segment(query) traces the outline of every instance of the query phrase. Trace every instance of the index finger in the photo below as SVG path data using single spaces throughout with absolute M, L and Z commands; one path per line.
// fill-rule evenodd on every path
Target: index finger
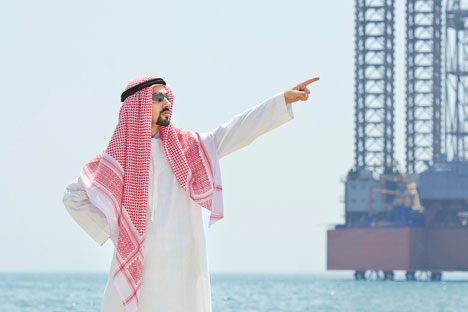
M 321 78 L 317 77 L 316 77 L 309 79 L 299 84 L 298 87 L 304 88 L 308 85 L 314 82 L 319 80 Z

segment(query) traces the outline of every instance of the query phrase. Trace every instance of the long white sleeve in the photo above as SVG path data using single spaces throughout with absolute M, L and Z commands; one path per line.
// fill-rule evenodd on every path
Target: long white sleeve
M 249 144 L 259 136 L 274 129 L 290 120 L 294 118 L 291 104 L 286 104 L 283 91 L 262 103 L 248 110 L 241 114 L 237 115 L 232 119 L 212 131 L 216 141 L 217 151 L 218 157 L 221 158 Z
M 63 202 L 68 212 L 83 229 L 100 245 L 103 245 L 109 237 L 109 229 L 105 215 L 95 206 L 90 202 L 85 189 L 80 178 L 76 178 L 66 189 L 63 199 Z

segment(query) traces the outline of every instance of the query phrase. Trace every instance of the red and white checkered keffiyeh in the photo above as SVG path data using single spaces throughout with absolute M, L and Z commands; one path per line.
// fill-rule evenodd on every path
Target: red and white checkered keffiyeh
M 142 277 L 146 214 L 148 195 L 151 147 L 152 97 L 152 85 L 137 92 L 125 99 L 120 111 L 118 124 L 107 148 L 88 163 L 83 169 L 81 174 L 91 201 L 106 214 L 111 234 L 111 238 L 116 248 L 115 259 L 118 266 L 113 268 L 114 284 L 127 311 L 137 311 Z M 210 225 L 223 217 L 222 207 L 215 207 L 212 200 L 214 192 L 221 192 L 221 186 L 215 182 L 213 165 L 208 156 L 198 133 L 183 131 L 171 125 L 159 128 L 167 159 L 180 185 L 195 202 L 211 211 Z M 137 84 L 157 77 L 148 76 L 133 80 L 127 85 L 127 89 Z M 168 92 L 171 104 L 171 115 L 173 106 L 173 93 L 168 87 L 164 86 Z

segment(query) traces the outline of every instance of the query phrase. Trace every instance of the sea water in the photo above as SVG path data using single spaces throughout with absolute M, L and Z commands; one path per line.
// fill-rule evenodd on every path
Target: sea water
M 293 312 L 316 311 L 354 311 L 358 312 L 377 311 L 451 311 L 468 311 L 468 276 L 463 274 L 446 276 L 442 282 L 419 281 L 405 282 L 402 274 L 393 281 L 381 281 L 377 280 L 361 281 L 354 281 L 351 273 L 287 274 L 229 274 L 211 273 L 213 312 Z M 107 280 L 107 273 L 0 273 L 0 312 L 39 311 L 55 312 L 62 311 L 99 311 L 101 300 Z

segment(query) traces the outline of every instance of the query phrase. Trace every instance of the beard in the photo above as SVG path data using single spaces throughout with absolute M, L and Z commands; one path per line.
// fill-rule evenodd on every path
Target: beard
M 171 123 L 170 122 L 169 118 L 163 117 L 162 118 L 161 113 L 158 117 L 158 119 L 156 123 L 157 125 L 162 126 L 167 126 Z

